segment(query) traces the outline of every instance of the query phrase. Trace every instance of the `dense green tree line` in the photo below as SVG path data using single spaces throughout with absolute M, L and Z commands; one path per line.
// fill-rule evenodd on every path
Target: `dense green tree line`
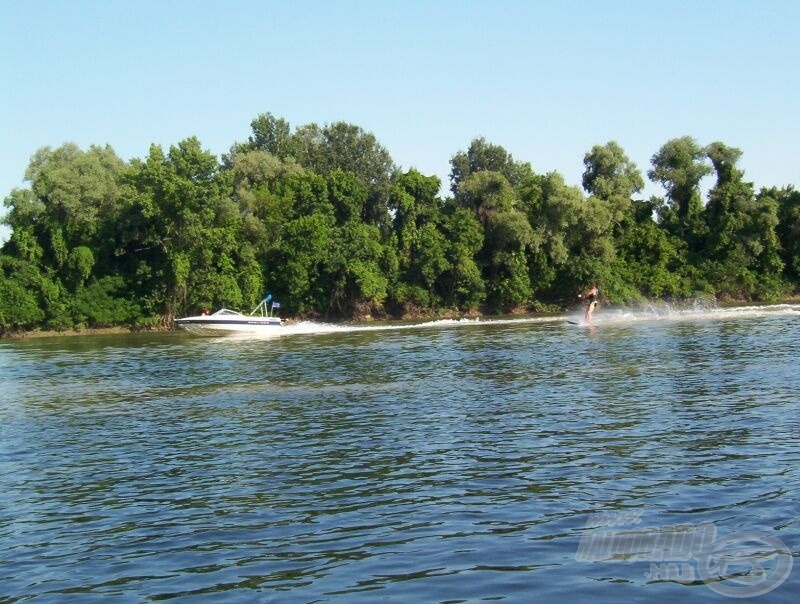
M 401 171 L 373 135 L 349 123 L 303 125 L 293 130 L 286 121 L 266 113 L 252 121 L 252 135 L 219 160 L 192 137 L 165 150 L 154 144 L 145 158 L 124 162 L 109 146 L 43 148 L 32 157 L 25 175 L 30 187 L 14 190 L 4 199 L 11 235 L 0 251 L 0 329 L 168 324 L 174 316 L 222 306 L 250 310 L 268 290 L 290 315 L 350 317 L 368 314 L 390 316 L 484 309 L 489 311 L 534 310 L 573 304 L 577 290 L 596 279 L 610 301 L 690 296 L 700 292 L 740 299 L 773 299 L 794 292 L 800 279 L 800 193 L 789 187 L 755 190 L 737 166 L 741 151 L 716 141 L 704 147 L 688 136 L 669 141 L 653 155 L 647 177 L 663 186 L 665 197 L 638 198 L 645 185 L 641 172 L 615 141 L 593 147 L 584 157 L 583 188 L 567 186 L 559 173 L 536 174 L 529 163 L 516 161 L 504 148 L 479 138 L 451 158 L 450 195 L 442 196 L 440 179 L 413 170 Z M 717 178 L 703 201 L 700 182 L 708 174 Z

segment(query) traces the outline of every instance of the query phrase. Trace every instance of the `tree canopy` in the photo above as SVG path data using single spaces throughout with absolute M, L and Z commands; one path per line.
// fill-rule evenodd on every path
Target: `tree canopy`
M 560 173 L 537 174 L 529 163 L 517 160 L 500 145 L 478 138 L 452 156 L 448 196 L 437 177 L 399 168 L 374 135 L 348 123 L 292 125 L 268 113 L 255 117 L 248 140 L 235 143 L 220 160 L 192 137 L 165 149 L 153 144 L 145 157 L 124 161 L 108 146 L 42 148 L 31 158 L 25 176 L 28 186 L 9 192 L 4 201 L 11 235 L 0 251 L 0 330 L 168 324 L 173 317 L 220 305 L 249 310 L 269 291 L 291 315 L 324 317 L 403 316 L 447 312 L 536 310 L 569 306 L 586 283 L 598 281 L 609 300 L 620 302 L 642 298 L 691 296 L 698 292 L 731 298 L 773 300 L 796 291 L 800 277 L 800 196 L 790 185 L 756 191 L 737 164 L 743 152 L 716 140 L 705 147 L 687 135 L 666 142 L 652 157 L 648 178 L 664 187 L 664 197 L 638 198 L 644 187 L 643 175 L 615 140 L 593 146 L 584 157 L 583 189 L 566 185 Z M 700 180 L 711 174 L 717 177 L 705 200 L 701 195 Z

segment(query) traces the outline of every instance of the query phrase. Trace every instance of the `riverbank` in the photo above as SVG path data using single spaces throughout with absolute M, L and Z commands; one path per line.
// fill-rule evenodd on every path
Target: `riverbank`
M 387 315 L 375 316 L 368 313 L 364 313 L 357 316 L 345 318 L 325 318 L 318 316 L 295 316 L 284 319 L 284 323 L 289 325 L 303 321 L 310 321 L 339 324 L 368 323 L 384 321 L 425 321 L 449 319 L 478 318 L 488 316 L 498 316 L 486 308 L 482 311 L 470 311 L 464 312 L 453 310 L 426 314 L 422 312 L 408 313 L 402 316 L 391 316 Z M 0 339 L 21 339 L 75 336 L 107 335 L 141 333 L 159 333 L 175 331 L 180 331 L 176 328 L 159 324 L 145 327 L 140 326 L 136 327 L 114 326 L 115 327 L 54 330 L 33 329 L 35 330 L 0 332 Z M 519 309 L 507 314 L 516 315 L 530 314 L 529 310 Z
M 422 312 L 409 313 L 400 317 L 393 317 L 386 315 L 378 317 L 366 314 L 346 319 L 328 319 L 307 316 L 284 318 L 285 323 L 290 325 L 302 321 L 318 321 L 337 324 L 369 323 L 384 321 L 430 321 L 450 319 L 475 319 L 491 317 L 508 316 L 547 315 L 562 312 L 569 312 L 569 308 L 550 308 L 541 312 L 532 312 L 527 308 L 520 307 L 502 315 L 497 314 L 489 309 L 461 312 L 453 310 L 427 314 Z M 144 327 L 134 327 L 116 326 L 112 327 L 56 330 L 37 330 L 6 332 L 0 333 L 0 339 L 21 339 L 72 336 L 83 336 L 125 334 L 148 332 L 152 333 L 177 331 L 178 329 L 159 325 Z M 785 304 L 800 304 L 800 296 L 790 296 L 781 300 L 769 302 L 725 299 L 716 301 L 716 305 L 721 308 L 734 308 L 746 305 Z
M 42 338 L 68 336 L 105 335 L 120 334 L 127 334 L 141 332 L 161 332 L 172 331 L 168 328 L 153 328 L 141 329 L 116 326 L 117 327 L 76 329 L 56 330 L 38 330 L 7 332 L 0 335 L 0 339 L 17 339 Z
M 477 318 L 484 316 L 496 315 L 487 308 L 482 311 L 468 311 L 464 312 L 452 310 L 426 314 L 422 312 L 407 313 L 402 316 L 392 316 L 385 314 L 374 316 L 366 312 L 347 318 L 325 318 L 315 315 L 294 316 L 284 319 L 284 323 L 289 325 L 303 321 L 311 321 L 340 324 L 367 323 L 382 321 L 424 321 L 448 319 Z M 22 331 L 0 331 L 0 339 L 21 339 L 69 336 L 106 335 L 140 333 L 153 333 L 178 331 L 178 329 L 160 323 L 152 326 L 144 326 L 131 327 L 119 326 L 100 328 L 87 328 L 79 329 L 73 328 L 61 330 L 46 330 L 38 329 Z M 520 309 L 507 314 L 513 315 L 530 314 L 530 311 Z

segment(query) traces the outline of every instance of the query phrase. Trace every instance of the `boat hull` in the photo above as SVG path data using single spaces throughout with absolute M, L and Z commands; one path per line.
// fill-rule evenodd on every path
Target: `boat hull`
M 176 326 L 192 334 L 215 336 L 233 334 L 279 334 L 282 327 L 282 321 L 276 317 L 248 317 L 244 319 L 222 319 L 211 316 L 182 318 L 175 321 Z

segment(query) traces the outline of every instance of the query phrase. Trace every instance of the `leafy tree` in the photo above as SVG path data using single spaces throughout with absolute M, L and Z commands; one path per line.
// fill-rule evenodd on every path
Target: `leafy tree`
M 660 183 L 667 190 L 667 203 L 656 208 L 661 222 L 665 227 L 685 240 L 693 252 L 702 249 L 705 226 L 702 220 L 702 205 L 699 186 L 703 177 L 711 173 L 712 169 L 705 163 L 706 151 L 692 137 L 684 136 L 667 142 L 651 159 L 652 168 L 648 173 L 648 177 L 654 182 Z
M 288 299 L 288 311 L 303 313 L 326 311 L 329 299 L 322 280 L 323 273 L 327 270 L 336 234 L 333 216 L 316 212 L 315 214 L 301 216 L 288 223 L 279 244 L 271 256 L 274 261 L 269 263 L 271 280 L 276 286 L 277 292 Z
M 517 209 L 517 195 L 508 180 L 499 172 L 482 170 L 473 173 L 460 184 L 456 200 L 464 207 L 473 211 L 484 229 L 484 246 L 478 258 L 485 282 L 492 284 L 488 291 L 490 303 L 498 306 L 509 308 L 519 305 L 530 299 L 531 293 L 525 249 L 533 241 L 533 232 L 525 215 Z
M 6 331 L 21 329 L 30 329 L 42 323 L 45 319 L 45 313 L 41 307 L 40 301 L 37 295 L 38 286 L 41 278 L 33 264 L 0 254 L 0 334 Z
M 207 305 L 239 305 L 247 303 L 235 274 L 239 261 L 241 215 L 228 197 L 229 181 L 218 173 L 218 163 L 212 154 L 202 149 L 197 138 L 190 138 L 171 148 L 166 157 L 160 147 L 153 145 L 145 162 L 133 162 L 128 179 L 130 195 L 123 225 L 123 241 L 119 253 L 135 264 L 125 271 L 137 275 L 135 287 L 145 301 L 145 307 L 153 311 L 161 310 L 170 315 Z M 246 271 L 245 279 L 251 280 L 251 271 Z
M 244 213 L 257 214 L 259 210 L 258 196 L 265 191 L 274 192 L 281 183 L 285 181 L 291 176 L 304 174 L 304 170 L 293 159 L 283 160 L 277 156 L 263 150 L 254 150 L 235 154 L 229 169 L 231 173 L 234 198 Z
M 780 189 L 776 188 L 762 189 L 758 196 L 758 202 L 766 202 L 773 201 L 777 204 L 779 221 L 776 231 L 781 247 L 782 259 L 786 268 L 786 276 L 797 284 L 800 279 L 800 192 L 789 186 Z
M 437 304 L 437 298 L 435 291 L 435 287 L 442 274 L 450 268 L 447 258 L 447 240 L 436 224 L 429 222 L 419 228 L 416 234 L 414 245 L 415 251 L 409 272 L 413 282 L 419 282 L 424 286 L 430 295 L 429 304 Z
M 97 280 L 93 280 L 85 286 L 80 287 L 72 300 L 72 312 L 76 319 L 76 324 L 92 327 L 104 327 L 134 323 L 140 316 L 141 311 L 136 302 L 128 299 L 123 295 L 118 294 L 124 290 L 124 283 L 122 278 L 118 276 L 107 276 Z
M 73 252 L 74 248 L 81 247 L 96 251 L 98 257 L 107 258 L 113 246 L 113 241 L 104 225 L 112 223 L 118 215 L 119 201 L 118 179 L 125 166 L 110 147 L 91 146 L 85 153 L 73 144 L 66 144 L 54 150 L 46 147 L 36 152 L 32 158 L 25 176 L 30 183 L 30 190 L 15 190 L 4 202 L 11 209 L 6 221 L 14 229 L 24 230 L 35 238 L 42 262 L 56 271 L 56 277 L 64 281 L 73 291 L 79 284 L 72 278 L 85 279 L 89 276 L 73 269 L 78 254 L 85 261 L 87 257 L 83 252 Z M 32 240 L 28 239 L 26 243 L 31 251 Z M 91 272 L 93 266 L 82 267 Z
M 95 258 L 91 249 L 86 246 L 79 246 L 74 248 L 70 251 L 67 264 L 70 271 L 70 280 L 78 288 L 82 286 L 88 279 L 92 273 L 92 270 L 95 264 Z
M 651 297 L 677 297 L 689 295 L 693 289 L 685 273 L 685 248 L 680 240 L 670 235 L 653 220 L 653 201 L 635 201 L 633 205 L 633 212 L 627 223 L 617 244 L 617 253 L 612 272 L 615 277 L 616 287 L 621 299 L 635 299 L 640 296 Z
M 44 251 L 36 235 L 36 226 L 32 219 L 31 223 L 25 226 L 18 226 L 13 230 L 9 239 L 5 244 L 3 249 L 10 257 L 26 261 L 36 266 L 40 266 L 44 255 Z M 17 222 L 15 218 L 14 224 L 22 224 Z
M 296 155 L 296 141 L 292 136 L 290 124 L 284 119 L 275 117 L 270 113 L 258 115 L 251 123 L 252 134 L 249 139 L 249 148 L 266 152 L 280 159 L 286 159 Z
M 51 228 L 62 227 L 66 244 L 70 247 L 87 241 L 98 231 L 98 221 L 114 216 L 118 195 L 117 179 L 124 165 L 110 147 L 91 147 L 84 153 L 74 144 L 66 144 L 54 150 L 47 147 L 35 152 L 24 177 L 31 183 L 31 191 L 43 204 L 46 217 L 50 222 Z
M 596 144 L 584 158 L 585 169 L 582 180 L 584 191 L 611 205 L 613 220 L 619 225 L 631 211 L 632 195 L 641 192 L 644 187 L 644 182 L 636 164 L 629 159 L 620 145 L 616 141 L 611 141 L 602 146 Z
M 450 174 L 451 190 L 455 196 L 459 196 L 461 184 L 467 180 L 470 176 L 478 172 L 488 171 L 502 174 L 510 185 L 515 188 L 521 184 L 525 177 L 531 173 L 529 164 L 515 162 L 511 154 L 506 151 L 502 146 L 488 143 L 484 138 L 480 137 L 473 140 L 466 152 L 457 152 L 451 160 L 451 170 Z
M 583 196 L 578 188 L 567 186 L 560 174 L 553 172 L 537 179 L 537 183 L 530 185 L 521 200 L 521 206 L 527 217 L 532 229 L 531 243 L 529 249 L 529 264 L 534 293 L 538 298 L 553 300 L 571 299 L 583 283 L 576 283 L 572 277 L 568 283 L 558 277 L 564 274 L 575 243 L 571 234 L 578 226 L 584 202 Z
M 392 229 L 396 238 L 388 245 L 396 247 L 398 259 L 398 274 L 402 279 L 402 285 L 394 284 L 394 300 L 405 307 L 435 307 L 442 303 L 441 292 L 436 292 L 438 279 L 450 267 L 446 257 L 448 242 L 440 226 L 442 218 L 442 202 L 438 196 L 441 181 L 436 177 L 427 177 L 413 169 L 403 174 L 396 174 L 389 195 L 389 206 L 393 213 Z
M 322 127 L 313 123 L 301 126 L 293 133 L 296 147 L 295 156 L 301 165 L 321 175 L 327 175 L 336 170 L 353 173 L 365 186 L 387 183 L 396 169 L 388 151 L 380 145 L 374 135 L 355 125 L 342 122 L 336 122 Z
M 352 314 L 358 312 L 368 312 L 372 309 L 379 309 L 388 296 L 389 281 L 381 269 L 384 253 L 380 238 L 379 229 L 373 225 L 356 222 L 350 222 L 336 229 L 331 251 L 325 267 L 326 271 L 325 280 L 328 284 L 329 300 L 326 312 L 333 312 L 337 314 Z
M 354 222 L 361 222 L 368 194 L 367 190 L 353 173 L 341 171 L 337 169 L 330 173 L 327 178 L 329 200 L 333 206 L 338 225 L 343 225 Z
M 391 221 L 388 209 L 389 184 L 396 168 L 389 153 L 377 140 L 374 135 L 355 125 L 344 122 L 337 122 L 323 126 L 312 123 L 299 127 L 293 135 L 296 147 L 295 156 L 301 165 L 320 175 L 327 176 L 337 171 L 352 174 L 367 190 L 367 195 L 362 212 L 361 219 L 380 228 L 383 241 L 388 234 Z
M 12 228 L 12 235 L 4 250 L 21 262 L 22 274 L 11 279 L 28 291 L 27 301 L 35 300 L 43 321 L 48 327 L 70 327 L 74 321 L 69 312 L 68 292 L 74 293 L 91 275 L 109 271 L 114 243 L 110 227 L 118 215 L 120 194 L 118 180 L 125 166 L 110 147 L 91 146 L 85 153 L 73 144 L 66 144 L 56 149 L 42 148 L 33 155 L 25 176 L 31 188 L 13 190 L 3 203 L 10 209 L 4 221 Z M 16 286 L 9 285 L 11 291 L 16 291 Z
M 44 252 L 37 237 L 38 228 L 45 217 L 46 209 L 44 202 L 40 199 L 29 189 L 15 188 L 4 200 L 4 205 L 7 209 L 6 215 L 2 218 L 2 223 L 10 227 L 12 231 L 9 241 L 17 253 L 32 261 L 31 255 L 35 256 L 37 261 L 41 259 Z
M 707 260 L 705 268 L 708 280 L 721 292 L 738 297 L 748 297 L 753 296 L 775 298 L 781 289 L 780 277 L 783 267 L 776 228 L 778 224 L 778 203 L 768 197 L 756 200 L 752 183 L 743 181 L 743 172 L 735 166 L 742 151 L 727 146 L 720 142 L 715 142 L 706 149 L 717 174 L 717 182 L 710 192 L 706 212 L 709 236 L 703 257 Z
M 4 200 L 11 235 L 0 251 L 0 330 L 149 323 L 151 315 L 167 318 L 207 305 L 249 309 L 269 290 L 289 313 L 343 316 L 392 312 L 427 312 L 444 307 L 472 310 L 484 304 L 494 311 L 543 304 L 572 305 L 577 291 L 596 279 L 611 299 L 688 295 L 699 289 L 725 296 L 775 298 L 800 277 L 800 196 L 793 188 L 763 189 L 757 196 L 737 165 L 742 152 L 717 141 L 702 149 L 690 136 L 668 141 L 653 157 L 648 177 L 666 187 L 665 199 L 635 200 L 643 185 L 641 175 L 616 141 L 595 146 L 584 156 L 583 190 L 566 185 L 559 174 L 536 175 L 528 163 L 518 162 L 502 147 L 477 138 L 451 159 L 451 198 L 439 198 L 440 180 L 412 169 L 402 174 L 373 135 L 350 123 L 308 124 L 292 131 L 289 123 L 266 112 L 251 122 L 252 135 L 220 161 L 191 137 L 165 150 L 154 144 L 145 158 L 123 163 L 109 147 L 92 146 L 86 152 L 70 144 L 38 150 L 25 173 L 31 187 L 13 190 Z M 700 181 L 713 170 L 717 178 L 704 208 L 700 198 Z
M 611 141 L 603 145 L 595 145 L 584 157 L 585 170 L 582 179 L 583 188 L 590 194 L 605 200 L 615 197 L 630 198 L 633 194 L 638 193 L 644 188 L 644 182 L 636 165 L 629 159 L 620 145 L 615 141 Z
M 448 242 L 447 258 L 450 267 L 442 278 L 445 300 L 448 305 L 469 310 L 476 309 L 486 298 L 486 287 L 475 259 L 484 244 L 483 229 L 472 211 L 451 204 L 445 207 L 442 226 Z

